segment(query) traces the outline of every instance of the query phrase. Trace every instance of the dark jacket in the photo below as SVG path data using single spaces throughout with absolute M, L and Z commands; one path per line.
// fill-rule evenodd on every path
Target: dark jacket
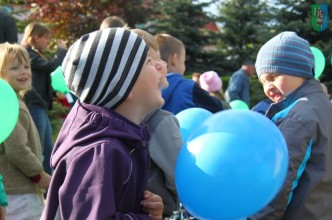
M 271 104 L 272 103 L 273 103 L 271 99 L 267 98 L 264 99 L 256 104 L 251 110 L 252 110 L 261 114 L 265 115 Z
M 8 42 L 11 43 L 16 43 L 18 40 L 17 30 L 16 23 L 15 19 L 9 14 L 8 13 L 3 11 L 0 8 L 0 43 Z
M 52 109 L 53 91 L 51 84 L 51 74 L 57 67 L 61 65 L 64 58 L 66 54 L 67 50 L 60 48 L 58 50 L 55 57 L 51 61 L 47 60 L 41 56 L 34 50 L 31 47 L 27 48 L 29 54 L 31 63 L 32 77 L 32 85 L 33 89 L 28 92 L 25 96 L 24 99 L 28 107 L 33 105 L 34 106 L 38 106 L 45 109 Z
M 175 114 L 179 113 L 183 110 L 194 107 L 202 108 L 207 110 L 213 113 L 223 110 L 223 106 L 221 102 L 217 99 L 209 95 L 210 94 L 198 86 L 199 85 L 192 80 L 184 78 L 183 76 L 177 73 L 167 73 L 167 79 L 169 83 L 169 87 L 162 90 L 162 95 L 165 101 L 164 105 L 162 107 L 163 110 L 169 111 Z
M 226 96 L 226 100 L 229 102 L 236 100 L 241 100 L 245 102 L 249 107 L 250 103 L 250 90 L 249 77 L 247 73 L 242 69 L 240 69 L 234 73 L 233 74 L 230 79 L 228 85 L 225 96 Z
M 150 220 L 150 217 L 142 212 L 141 203 L 147 180 L 149 160 L 148 153 L 148 141 L 150 137 L 147 127 L 137 125 L 114 112 L 98 106 L 82 103 L 78 100 L 67 117 L 58 136 L 51 158 L 51 166 L 55 169 L 49 189 L 47 199 L 46 206 L 41 219 L 46 220 L 54 219 L 57 211 L 63 219 L 142 219 Z
M 332 219 L 332 128 L 332 105 L 322 88 L 317 80 L 312 79 L 304 82 L 298 89 L 293 92 L 284 100 L 278 103 L 271 105 L 266 115 L 274 121 L 281 131 L 287 143 L 289 158 L 289 167 L 286 179 L 281 190 L 274 200 L 266 207 L 250 219 L 260 219 L 267 220 L 271 219 L 296 220 L 328 220 Z

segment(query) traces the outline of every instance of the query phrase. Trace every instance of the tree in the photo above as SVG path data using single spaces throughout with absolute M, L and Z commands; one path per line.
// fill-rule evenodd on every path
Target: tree
M 76 40 L 81 36 L 94 30 L 98 30 L 102 20 L 107 16 L 116 15 L 122 17 L 127 22 L 129 26 L 133 26 L 137 23 L 145 21 L 145 13 L 140 13 L 143 11 L 147 11 L 148 4 L 144 4 L 143 0 L 92 0 L 86 1 L 74 0 L 70 1 L 62 0 L 26 0 L 27 9 L 31 10 L 30 20 L 40 20 L 40 21 L 48 24 L 51 28 L 55 38 L 60 38 L 68 40 L 69 44 Z
M 228 73 L 231 73 L 240 67 L 243 61 L 248 58 L 252 60 L 255 60 L 258 51 L 263 40 L 267 39 L 267 32 L 269 23 L 271 16 L 268 11 L 268 7 L 265 1 L 263 2 L 256 0 L 226 0 L 220 4 L 220 16 L 218 20 L 221 24 L 221 35 L 218 46 L 222 54 L 228 59 L 224 61 L 228 63 L 227 69 Z
M 181 40 L 186 45 L 186 73 L 199 72 L 210 70 L 220 70 L 214 59 L 213 52 L 209 52 L 204 49 L 205 46 L 215 44 L 215 40 L 219 33 L 208 30 L 204 27 L 209 23 L 214 22 L 213 18 L 208 16 L 203 10 L 203 8 L 209 5 L 212 1 L 204 3 L 199 3 L 195 0 L 175 0 L 171 2 L 166 0 L 160 0 L 153 3 L 154 10 L 151 16 L 150 23 L 145 29 L 154 34 L 159 33 L 167 33 Z
M 332 80 L 332 75 L 327 73 L 332 73 L 331 62 L 330 62 L 332 51 L 332 22 L 331 17 L 332 6 L 329 4 L 328 13 L 329 17 L 328 20 L 329 22 L 326 30 L 319 32 L 315 31 L 312 26 L 311 21 L 311 5 L 317 3 L 314 0 L 306 1 L 278 0 L 280 1 L 275 1 L 275 6 L 271 8 L 276 19 L 275 25 L 273 27 L 275 34 L 279 33 L 283 31 L 294 31 L 300 36 L 309 41 L 310 44 L 318 48 L 322 51 L 325 56 L 326 62 L 325 68 L 320 81 L 328 81 Z M 330 2 L 325 0 L 325 4 Z M 318 3 L 324 3 L 323 0 Z

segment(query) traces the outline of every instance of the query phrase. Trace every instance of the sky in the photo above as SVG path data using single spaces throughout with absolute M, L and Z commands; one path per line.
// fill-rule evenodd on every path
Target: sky
M 212 14 L 216 16 L 218 16 L 219 12 L 218 14 L 218 4 L 220 4 L 220 2 L 218 3 L 210 4 L 210 6 L 206 8 L 204 8 L 204 11 Z M 197 1 L 202 3 L 205 2 L 209 2 L 209 0 L 199 0 Z

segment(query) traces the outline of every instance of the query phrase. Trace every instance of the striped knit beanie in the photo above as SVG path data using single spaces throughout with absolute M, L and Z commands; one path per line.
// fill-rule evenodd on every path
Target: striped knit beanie
M 308 78 L 314 78 L 314 57 L 310 49 L 310 46 L 308 42 L 293 32 L 282 32 L 265 43 L 259 51 L 257 57 L 255 66 L 258 77 L 265 73 L 275 73 Z
M 126 99 L 133 87 L 138 77 L 147 56 L 148 46 L 137 34 L 122 28 L 108 28 L 96 31 L 83 36 L 70 47 L 62 64 L 65 81 L 70 91 L 78 97 L 80 101 L 104 107 L 110 109 L 114 109 L 122 103 Z

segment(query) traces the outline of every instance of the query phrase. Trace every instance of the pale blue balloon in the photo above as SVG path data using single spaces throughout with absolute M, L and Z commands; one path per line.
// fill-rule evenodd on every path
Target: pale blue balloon
M 288 153 L 286 143 L 282 134 L 275 124 L 263 115 L 252 111 L 234 110 L 227 110 L 215 114 L 210 117 L 198 128 L 193 132 L 181 149 L 176 163 L 175 180 L 178 193 L 182 204 L 195 218 L 217 220 L 224 219 L 231 220 L 244 218 L 257 212 L 266 206 L 277 194 L 281 188 L 286 176 L 288 167 Z
M 188 137 L 191 133 L 193 131 L 203 123 L 206 119 L 212 115 L 213 114 L 209 111 L 205 109 L 201 108 L 195 108 L 189 108 L 182 111 L 177 114 L 176 115 L 177 120 L 178 119 L 180 127 L 180 130 L 183 141 L 186 141 Z

